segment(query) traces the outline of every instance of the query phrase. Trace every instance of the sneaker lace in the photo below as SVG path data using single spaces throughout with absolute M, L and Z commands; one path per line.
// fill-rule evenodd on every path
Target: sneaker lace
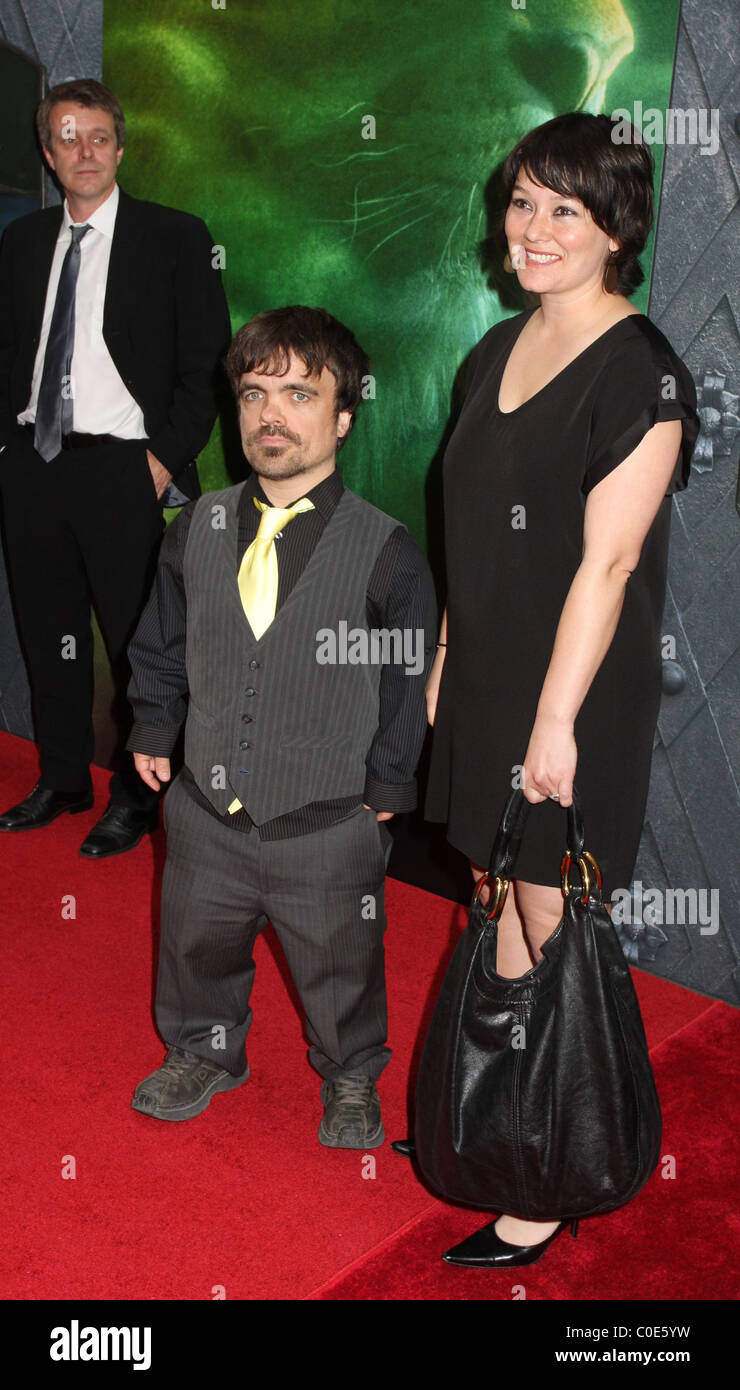
M 174 1079 L 179 1079 L 194 1062 L 202 1060 L 195 1055 L 177 1047 L 172 1047 L 168 1052 L 165 1061 L 162 1066 L 162 1070 L 168 1072 Z
M 371 1077 L 340 1077 L 333 1079 L 334 1098 L 338 1105 L 364 1107 L 372 1093 L 373 1081 Z

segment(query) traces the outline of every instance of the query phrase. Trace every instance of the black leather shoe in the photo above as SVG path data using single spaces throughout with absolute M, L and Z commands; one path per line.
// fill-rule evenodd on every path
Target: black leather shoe
M 84 856 L 97 859 L 123 853 L 137 846 L 145 833 L 156 829 L 158 822 L 158 808 L 146 811 L 110 802 L 106 810 L 81 845 L 79 853 Z
M 416 1151 L 414 1139 L 404 1139 L 406 1140 L 394 1141 L 391 1144 L 391 1148 L 396 1152 L 406 1157 L 412 1158 L 416 1156 Z
M 133 1109 L 159 1119 L 171 1121 L 184 1121 L 202 1112 L 215 1094 L 233 1089 L 243 1084 L 249 1077 L 249 1065 L 245 1062 L 245 1071 L 237 1077 L 217 1064 L 181 1048 L 174 1046 L 169 1048 L 164 1063 L 137 1086 L 131 1105 Z
M 496 1234 L 494 1221 L 481 1228 L 461 1243 L 444 1253 L 442 1257 L 446 1262 L 457 1265 L 476 1268 L 505 1268 L 532 1264 L 539 1260 L 549 1244 L 570 1224 L 573 1237 L 577 1235 L 578 1219 L 561 1221 L 552 1234 L 540 1242 L 527 1246 L 517 1246 L 504 1241 Z
M 93 804 L 93 790 L 89 789 L 83 793 L 65 793 L 43 788 L 38 782 L 30 794 L 23 801 L 0 816 L 0 829 L 10 831 L 27 830 L 41 828 L 49 824 L 60 815 L 66 812 L 74 814 L 90 809 Z
M 385 1138 L 381 1115 L 380 1103 L 374 1080 L 369 1076 L 358 1074 L 347 1074 L 322 1082 L 321 1097 L 325 1109 L 318 1133 L 320 1143 L 328 1147 L 359 1149 L 364 1150 L 381 1146 Z

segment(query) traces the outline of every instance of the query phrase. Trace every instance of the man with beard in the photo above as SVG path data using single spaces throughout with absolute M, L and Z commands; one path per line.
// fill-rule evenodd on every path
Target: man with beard
M 185 714 L 185 765 L 164 800 L 168 848 L 162 891 L 162 933 L 156 1001 L 157 1024 L 168 1048 L 164 1064 L 137 1086 L 132 1108 L 162 1120 L 185 1120 L 203 1111 L 214 1094 L 240 1086 L 250 1074 L 245 1055 L 255 939 L 269 919 L 278 934 L 305 1010 L 311 1062 L 323 1079 L 320 1142 L 329 1147 L 369 1149 L 381 1145 L 384 1137 L 376 1081 L 388 1061 L 384 952 L 384 879 L 392 839 L 383 821 L 416 805 L 415 768 L 426 729 L 425 682 L 436 640 L 434 586 L 425 558 L 404 527 L 344 487 L 335 463 L 358 408 L 369 362 L 351 332 L 323 310 L 295 307 L 259 314 L 236 334 L 225 364 L 238 401 L 242 445 L 254 472 L 245 483 L 209 494 L 184 509 L 164 540 L 155 585 L 129 650 L 135 723 L 129 742 L 140 776 L 153 790 L 170 778 L 169 756 Z M 327 634 L 350 631 L 358 636 L 402 634 L 404 658 L 378 660 L 325 659 Z M 408 635 L 416 637 L 418 661 L 408 665 Z

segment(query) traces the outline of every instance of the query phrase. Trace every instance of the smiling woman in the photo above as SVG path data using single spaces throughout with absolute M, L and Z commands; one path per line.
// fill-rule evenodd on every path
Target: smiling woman
M 517 876 L 498 920 L 496 972 L 517 979 L 543 958 L 543 947 L 561 921 L 562 806 L 572 805 L 575 765 L 589 847 L 599 863 L 607 896 L 630 882 L 642 828 L 660 693 L 660 625 L 663 612 L 672 493 L 685 487 L 699 425 L 692 377 L 659 330 L 621 293 L 642 279 L 637 260 L 652 218 L 652 164 L 644 144 L 613 144 L 609 117 L 570 113 L 537 128 L 514 148 L 504 166 L 508 255 L 523 288 L 537 293 L 540 306 L 493 327 L 470 354 L 465 402 L 444 458 L 448 602 L 428 691 L 429 718 L 435 727 L 426 809 L 428 819 L 447 820 L 449 841 L 468 856 L 476 882 L 489 858 L 502 807 L 515 786 L 538 808 L 527 820 L 516 862 Z M 559 1224 L 523 1221 L 507 1213 L 447 1256 L 455 1264 L 529 1264 Z

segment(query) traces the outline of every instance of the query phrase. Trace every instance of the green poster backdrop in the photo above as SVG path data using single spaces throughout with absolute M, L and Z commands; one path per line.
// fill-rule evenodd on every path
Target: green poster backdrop
M 120 182 L 132 193 L 204 216 L 225 260 L 224 277 L 235 329 L 259 310 L 290 303 L 321 304 L 349 325 L 371 356 L 376 394 L 364 404 L 341 464 L 346 483 L 399 519 L 433 552 L 439 540 L 438 464 L 456 374 L 470 348 L 493 322 L 524 305 L 502 303 L 477 251 L 488 229 L 486 188 L 495 168 L 523 132 L 561 112 L 668 105 L 679 0 L 433 0 L 401 5 L 392 0 L 361 4 L 348 0 L 167 0 L 105 0 L 104 80 L 118 93 L 129 128 Z M 200 463 L 204 488 L 229 481 L 219 425 Z M 663 150 L 654 144 L 657 198 Z M 648 280 L 634 299 L 646 311 Z

